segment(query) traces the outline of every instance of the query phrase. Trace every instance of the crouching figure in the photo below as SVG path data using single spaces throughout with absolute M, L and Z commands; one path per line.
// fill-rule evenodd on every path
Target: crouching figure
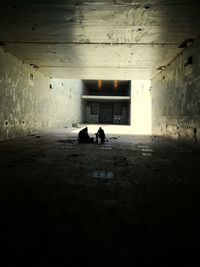
M 100 138 L 102 144 L 103 143 L 105 142 L 105 135 L 104 130 L 100 127 L 95 135 L 96 135 L 96 142 L 98 142 L 98 138 Z
M 78 135 L 78 139 L 79 143 L 92 143 L 94 142 L 94 138 L 89 136 L 88 131 L 88 127 L 86 127 L 80 131 Z

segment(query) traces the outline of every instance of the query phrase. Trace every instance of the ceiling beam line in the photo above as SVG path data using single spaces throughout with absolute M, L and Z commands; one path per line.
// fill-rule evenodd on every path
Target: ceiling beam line
M 55 66 L 50 65 L 52 66 L 39 65 L 39 68 L 63 68 L 80 69 L 128 69 L 133 70 L 131 69 L 144 70 L 150 70 L 153 68 L 147 68 L 141 67 L 143 68 L 130 67 L 120 66 L 122 67 L 112 66 L 59 66 L 55 65 Z
M 179 43 L 116 43 L 98 42 L 62 42 L 33 42 L 13 41 L 7 41 L 1 40 L 3 43 L 8 44 L 25 44 L 38 45 L 60 45 L 64 44 L 69 45 L 110 45 L 108 46 L 115 45 L 124 45 L 131 46 L 129 45 L 136 46 L 172 46 L 178 46 L 181 44 Z
M 144 8 L 145 10 L 146 3 L 144 2 L 136 1 L 138 2 L 120 3 L 111 3 L 107 2 L 99 3 L 86 3 L 80 3 L 82 2 L 76 3 L 69 3 L 65 2 L 64 4 L 55 3 L 51 4 L 37 3 L 26 3 L 28 2 L 20 3 L 16 3 L 19 8 L 42 7 L 46 8 L 57 7 L 65 7 L 77 9 L 75 8 L 80 7 L 87 7 L 98 8 L 103 6 L 116 7 L 124 7 L 131 8 L 129 7 L 140 8 Z M 199 8 L 200 3 L 198 2 L 191 2 L 191 0 L 175 3 L 176 2 L 170 2 L 166 0 L 166 1 L 161 3 L 157 2 L 151 3 L 149 4 L 150 8 L 151 9 L 155 7 L 176 6 L 174 7 L 181 6 L 198 6 Z M 0 7 L 5 8 L 10 8 L 11 4 L 12 3 L 0 3 Z

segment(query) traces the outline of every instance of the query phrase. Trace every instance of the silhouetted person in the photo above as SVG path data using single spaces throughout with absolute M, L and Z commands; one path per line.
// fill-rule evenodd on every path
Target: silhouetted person
M 105 135 L 104 130 L 100 127 L 95 135 L 96 135 L 96 142 L 98 142 L 98 138 L 102 139 L 101 140 L 101 143 L 104 143 L 105 141 Z
M 80 143 L 92 143 L 94 142 L 94 138 L 91 137 L 91 139 L 88 133 L 88 128 L 86 127 L 80 131 L 78 135 L 79 144 Z

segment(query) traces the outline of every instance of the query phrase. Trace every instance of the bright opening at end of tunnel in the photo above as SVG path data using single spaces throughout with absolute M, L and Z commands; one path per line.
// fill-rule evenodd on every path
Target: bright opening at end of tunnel
M 79 128 L 72 131 L 77 134 L 80 130 L 80 128 L 88 127 L 88 132 L 92 134 L 96 133 L 99 127 L 101 126 L 107 134 L 114 134 L 129 135 L 133 134 L 137 135 L 150 135 L 152 126 L 151 117 L 151 84 L 150 80 L 137 80 L 128 81 L 130 85 L 128 91 L 127 95 L 120 96 L 120 101 L 124 96 L 124 102 L 120 103 L 117 99 L 113 98 L 112 102 L 106 94 L 100 95 L 96 95 L 93 90 L 94 90 L 95 82 L 98 86 L 100 81 L 84 81 L 87 86 L 94 89 L 86 91 L 88 94 L 82 96 L 84 111 L 85 121 L 81 124 L 79 124 Z M 116 108 L 122 105 L 121 110 L 125 109 L 126 117 L 126 124 L 122 120 L 122 116 L 121 117 L 121 121 L 119 120 L 120 116 L 115 113 Z M 106 81 L 101 82 L 103 89 L 103 86 Z M 109 123 L 109 116 L 111 119 L 111 123 Z M 116 85 L 116 80 L 112 82 Z M 121 116 L 124 112 L 122 110 Z M 97 121 L 94 120 L 98 117 Z M 99 94 L 99 88 L 97 93 Z

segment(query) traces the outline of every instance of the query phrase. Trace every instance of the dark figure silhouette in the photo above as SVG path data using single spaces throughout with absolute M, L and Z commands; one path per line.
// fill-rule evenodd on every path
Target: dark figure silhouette
M 100 127 L 95 135 L 96 135 L 96 142 L 98 142 L 98 138 L 102 139 L 101 140 L 101 143 L 104 143 L 105 141 L 105 135 L 104 130 Z
M 78 135 L 78 139 L 79 143 L 92 143 L 94 142 L 94 138 L 89 136 L 88 132 L 88 128 L 86 127 L 80 131 Z

